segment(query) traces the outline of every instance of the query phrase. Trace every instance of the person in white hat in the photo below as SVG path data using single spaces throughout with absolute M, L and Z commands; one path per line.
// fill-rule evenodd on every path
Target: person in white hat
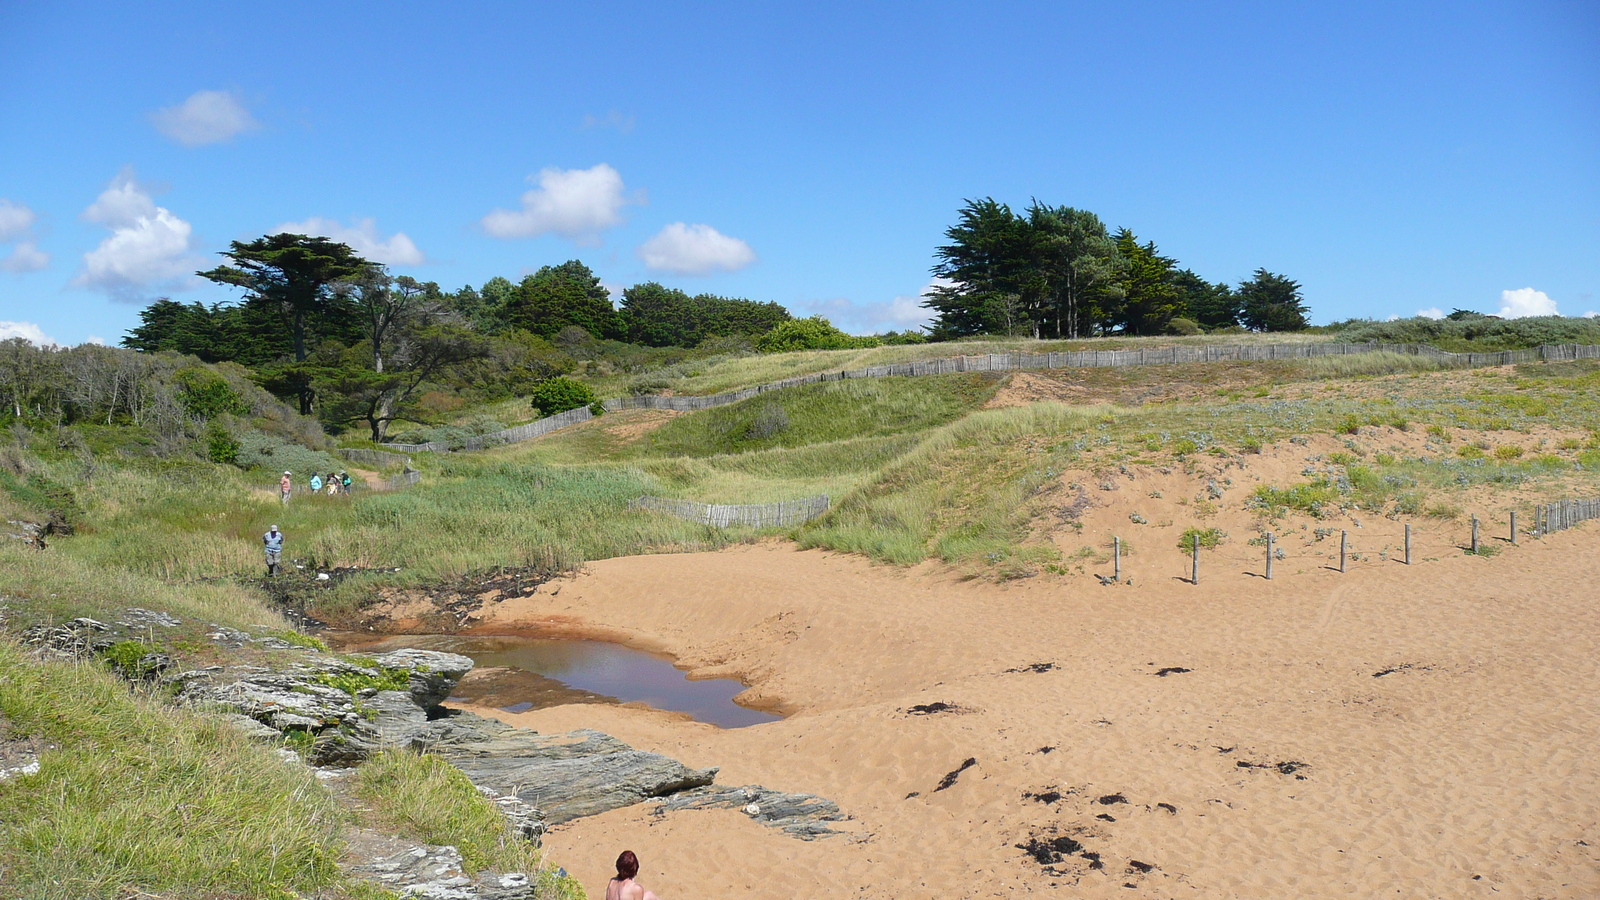
M 287 504 L 291 498 L 292 488 L 291 472 L 286 470 L 281 477 L 279 485 L 280 489 L 280 503 Z
M 283 544 L 284 536 L 278 529 L 278 525 L 271 525 L 268 532 L 263 536 L 268 577 L 278 575 L 280 571 L 280 561 Z

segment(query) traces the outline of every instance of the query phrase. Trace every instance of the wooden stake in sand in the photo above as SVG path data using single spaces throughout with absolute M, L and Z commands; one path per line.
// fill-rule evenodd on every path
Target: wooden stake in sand
M 1510 512 L 1510 543 L 1515 546 L 1518 542 L 1517 521 L 1517 515 L 1515 510 Z
M 1340 557 L 1339 568 L 1339 572 L 1344 573 L 1346 570 L 1347 544 L 1347 531 L 1341 529 Z
M 1479 550 L 1479 519 L 1474 515 L 1471 519 L 1471 532 L 1470 547 L 1471 553 L 1476 555 Z
M 1408 566 L 1412 564 L 1412 531 L 1411 526 L 1408 522 L 1404 527 L 1404 562 Z
M 1120 581 L 1120 537 L 1114 537 L 1113 542 L 1113 554 L 1114 580 Z
M 1198 561 L 1200 545 L 1200 536 L 1196 533 L 1193 537 L 1192 554 L 1192 564 L 1191 583 L 1198 586 Z
M 1267 533 L 1266 538 L 1266 555 L 1265 578 L 1272 581 L 1273 573 L 1274 545 L 1274 537 L 1272 533 Z

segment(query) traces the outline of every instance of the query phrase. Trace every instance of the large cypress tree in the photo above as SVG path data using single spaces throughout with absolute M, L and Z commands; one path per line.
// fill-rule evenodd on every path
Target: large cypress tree
M 598 338 L 621 338 L 620 322 L 607 290 L 589 268 L 580 261 L 572 260 L 557 266 L 545 266 L 521 282 L 506 303 L 503 315 L 508 327 L 521 329 L 549 339 L 568 326 L 578 326 Z

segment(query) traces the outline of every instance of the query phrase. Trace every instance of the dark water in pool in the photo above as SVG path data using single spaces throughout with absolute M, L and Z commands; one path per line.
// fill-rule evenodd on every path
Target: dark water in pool
M 346 649 L 379 652 L 401 646 L 459 653 L 473 658 L 479 668 L 504 667 L 515 671 L 502 674 L 487 674 L 474 670 L 456 691 L 459 699 L 516 712 L 576 702 L 607 703 L 641 702 L 655 708 L 686 713 L 698 720 L 729 729 L 778 720 L 779 716 L 737 705 L 732 699 L 747 687 L 735 679 L 691 680 L 666 657 L 607 642 L 509 637 L 433 635 L 392 637 L 375 644 L 356 645 L 341 641 Z

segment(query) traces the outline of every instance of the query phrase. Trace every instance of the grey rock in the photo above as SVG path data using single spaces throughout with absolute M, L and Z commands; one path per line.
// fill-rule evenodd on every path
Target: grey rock
M 80 617 L 62 626 L 34 625 L 24 630 L 20 636 L 23 643 L 42 655 L 59 659 L 82 659 L 90 657 L 109 647 L 115 642 L 104 634 L 109 630 L 105 624 L 86 617 Z
M 739 808 L 752 818 L 769 827 L 775 827 L 804 841 L 840 833 L 825 823 L 845 820 L 836 802 L 811 794 L 779 792 L 756 784 L 739 787 L 708 786 L 675 794 L 660 800 L 658 812 L 714 808 Z
M 546 735 L 527 729 L 507 727 L 487 739 L 473 743 L 467 743 L 445 751 L 450 756 L 460 758 L 515 758 L 552 760 L 583 758 L 632 751 L 631 746 L 611 736 L 595 730 L 581 729 L 565 733 Z
M 400 691 L 380 691 L 370 698 L 364 698 L 357 702 L 364 719 L 370 714 L 371 725 L 378 734 L 380 743 L 384 747 L 415 747 L 427 722 L 427 714 L 414 703 L 410 694 Z
M 426 710 L 443 702 L 463 676 L 475 666 L 474 660 L 459 654 L 413 649 L 401 649 L 373 657 L 375 663 L 385 668 L 409 670 L 411 678 L 410 691 L 418 705 Z
M 536 883 L 527 874 L 484 872 L 472 878 L 464 870 L 461 855 L 454 847 L 424 845 L 407 849 L 384 859 L 350 868 L 350 874 L 379 885 L 405 898 L 420 900 L 535 900 Z
M 130 607 L 122 611 L 117 620 L 118 624 L 130 628 L 170 628 L 179 626 L 182 621 L 166 613 L 134 607 Z
M 279 740 L 283 736 L 281 732 L 250 717 L 239 713 L 222 713 L 219 718 L 251 737 L 266 740 Z
M 314 683 L 308 679 L 290 674 L 269 672 L 246 674 L 236 680 L 223 683 L 191 681 L 179 692 L 178 700 L 199 707 L 211 706 L 234 710 L 281 731 L 290 729 L 315 730 L 347 724 L 360 719 L 352 698 L 342 690 Z
M 453 756 L 453 761 L 475 784 L 514 796 L 540 809 L 550 825 L 639 803 L 643 800 L 713 783 L 717 768 L 691 769 L 668 757 L 642 751 L 631 750 L 567 758 L 533 757 L 485 757 Z
M 489 741 L 509 731 L 516 731 L 513 727 L 497 720 L 485 718 L 469 712 L 457 710 L 447 710 L 445 716 L 426 722 L 417 739 L 418 749 L 436 751 L 448 755 L 458 752 L 465 752 L 473 745 Z

